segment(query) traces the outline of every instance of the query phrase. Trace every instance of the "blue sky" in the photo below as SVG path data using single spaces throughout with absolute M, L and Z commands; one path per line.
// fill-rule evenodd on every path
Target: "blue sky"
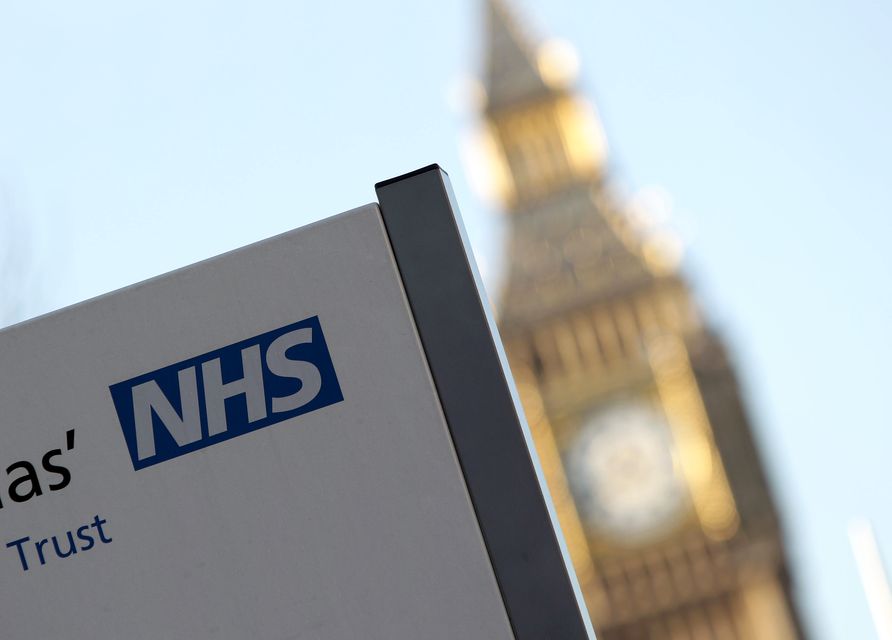
M 892 555 L 890 378 L 892 309 L 891 184 L 892 10 L 887 2 L 656 2 L 640 0 L 625 2 L 517 2 L 536 33 L 563 37 L 576 44 L 582 64 L 581 89 L 597 102 L 609 136 L 613 171 L 631 190 L 657 186 L 672 194 L 674 223 L 688 243 L 686 267 L 715 323 L 730 341 L 786 517 L 792 555 L 810 628 L 816 638 L 875 638 L 845 533 L 853 517 L 871 518 L 883 550 Z M 474 127 L 473 111 L 456 106 L 456 88 L 479 70 L 481 0 L 446 3 L 381 1 L 374 3 L 104 1 L 0 2 L 0 199 L 29 229 L 32 263 L 27 315 L 54 309 L 373 200 L 374 182 L 435 161 L 449 170 L 490 289 L 498 286 L 502 218 L 468 185 L 459 142 Z

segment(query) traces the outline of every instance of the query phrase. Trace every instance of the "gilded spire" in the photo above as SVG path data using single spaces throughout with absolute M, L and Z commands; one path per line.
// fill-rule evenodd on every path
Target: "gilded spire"
M 525 36 L 504 0 L 486 0 L 488 38 L 484 77 L 489 100 L 485 112 L 493 172 L 501 178 L 500 189 L 506 208 L 512 212 L 509 248 L 509 276 L 502 303 L 503 318 L 524 323 L 537 314 L 557 313 L 581 301 L 610 297 L 617 290 L 648 283 L 657 275 L 667 275 L 655 269 L 640 232 L 632 225 L 624 205 L 604 186 L 603 169 L 606 157 L 606 141 L 594 109 L 569 86 L 575 71 L 575 55 L 557 40 L 540 44 Z
M 503 0 L 486 0 L 487 10 L 487 44 L 485 82 L 488 109 L 492 110 L 508 104 L 515 104 L 553 92 L 539 70 L 537 59 L 536 43 L 524 34 L 519 24 Z

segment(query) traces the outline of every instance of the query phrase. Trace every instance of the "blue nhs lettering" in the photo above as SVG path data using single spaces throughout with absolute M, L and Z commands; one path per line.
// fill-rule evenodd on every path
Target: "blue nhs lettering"
M 110 390 L 134 468 L 138 470 L 205 447 L 343 401 L 343 397 L 318 317 L 307 319 L 113 385 Z

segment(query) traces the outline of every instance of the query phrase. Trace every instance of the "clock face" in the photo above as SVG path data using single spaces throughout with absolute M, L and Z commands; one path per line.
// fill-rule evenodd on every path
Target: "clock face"
M 676 461 L 670 428 L 662 412 L 656 407 L 644 401 L 611 405 L 588 416 L 566 455 L 566 464 L 571 487 L 583 521 L 593 530 L 615 542 L 631 545 L 649 541 L 670 529 L 685 512 L 689 500 L 685 484 Z

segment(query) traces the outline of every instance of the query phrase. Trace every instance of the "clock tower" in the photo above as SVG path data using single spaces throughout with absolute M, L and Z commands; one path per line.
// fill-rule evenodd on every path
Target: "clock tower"
M 500 301 L 500 329 L 565 537 L 600 640 L 653 639 L 794 639 L 803 637 L 795 613 L 778 517 L 725 349 L 702 315 L 683 276 L 676 270 L 679 255 L 675 243 L 639 222 L 611 185 L 607 168 L 607 145 L 594 108 L 573 92 L 570 61 L 564 46 L 533 46 L 501 0 L 488 0 L 485 121 L 494 179 L 508 217 L 507 280 Z

